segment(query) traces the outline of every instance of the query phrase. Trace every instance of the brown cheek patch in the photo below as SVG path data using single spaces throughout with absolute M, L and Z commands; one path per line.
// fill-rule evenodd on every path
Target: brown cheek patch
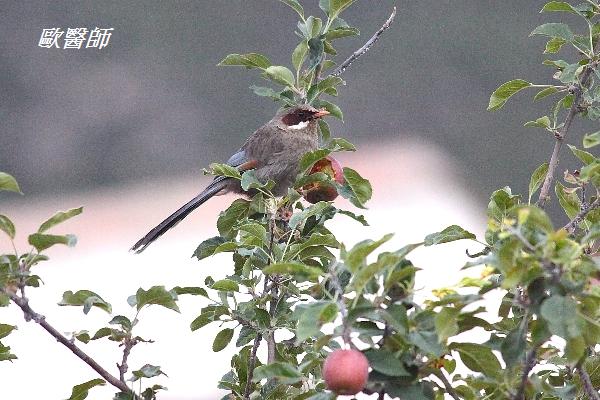
M 293 114 L 289 114 L 283 117 L 282 120 L 287 126 L 293 126 L 299 124 L 301 121 L 302 123 L 300 116 L 296 113 L 291 113 Z

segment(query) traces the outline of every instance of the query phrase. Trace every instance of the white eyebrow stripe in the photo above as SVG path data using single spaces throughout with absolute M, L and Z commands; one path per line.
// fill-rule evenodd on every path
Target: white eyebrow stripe
M 288 126 L 288 129 L 292 129 L 297 130 L 302 129 L 307 127 L 309 123 L 309 121 L 303 121 L 295 125 L 292 125 Z

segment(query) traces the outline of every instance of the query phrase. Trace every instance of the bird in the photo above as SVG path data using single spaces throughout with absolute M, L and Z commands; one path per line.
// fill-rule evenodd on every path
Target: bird
M 319 142 L 318 129 L 318 120 L 330 113 L 324 108 L 318 109 L 310 105 L 302 104 L 280 110 L 271 120 L 256 130 L 246 141 L 243 146 L 228 159 L 225 164 L 237 168 L 240 173 L 253 169 L 256 177 L 261 182 L 273 181 L 275 184 L 271 191 L 276 196 L 284 196 L 292 185 L 300 172 L 299 167 L 299 161 L 305 153 L 318 149 Z M 140 253 L 161 236 L 185 218 L 193 211 L 214 196 L 233 192 L 237 194 L 252 195 L 243 190 L 238 179 L 222 176 L 217 176 L 196 196 L 152 229 L 130 249 L 136 253 Z

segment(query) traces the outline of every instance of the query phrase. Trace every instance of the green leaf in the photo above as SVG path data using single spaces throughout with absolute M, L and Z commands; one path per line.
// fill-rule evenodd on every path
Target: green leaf
M 558 92 L 559 90 L 555 87 L 550 87 L 543 89 L 537 93 L 534 97 L 534 100 L 539 100 L 549 96 Z
M 209 298 L 208 297 L 208 295 L 205 289 L 200 287 L 181 287 L 177 286 L 172 289 L 177 295 L 198 295 Z
M 129 380 L 136 381 L 143 378 L 150 378 L 162 375 L 168 376 L 161 370 L 160 366 L 155 366 L 150 364 L 146 364 L 138 370 L 132 371 L 133 377 Z
M 357 28 L 351 27 L 338 27 L 330 30 L 325 34 L 325 39 L 330 41 L 341 38 L 352 36 L 356 36 L 360 34 L 360 32 Z
M 138 311 L 143 307 L 149 305 L 159 305 L 177 312 L 180 312 L 174 298 L 174 294 L 173 294 L 166 290 L 164 286 L 154 286 L 146 291 L 141 288 L 138 289 L 135 296 L 136 302 L 136 306 Z
M 240 221 L 244 220 L 248 215 L 250 207 L 250 202 L 243 199 L 235 199 L 226 210 L 221 212 L 217 221 L 217 227 L 221 237 L 214 237 L 202 243 L 196 251 L 201 250 L 199 254 L 203 256 L 200 259 L 207 257 L 213 254 L 215 249 L 227 240 L 224 238 L 233 239 L 237 233 L 236 227 Z
M 320 335 L 320 328 L 323 324 L 334 321 L 338 314 L 338 308 L 336 302 L 326 301 L 318 301 L 310 304 L 298 304 L 294 312 L 294 316 L 297 321 L 296 332 L 296 339 L 298 342 L 302 342 L 311 337 L 315 337 Z
M 369 362 L 369 366 L 374 370 L 388 376 L 397 377 L 406 377 L 413 375 L 405 369 L 404 363 L 391 352 L 387 350 L 371 349 L 364 353 Z
M 0 362 L 3 361 L 11 361 L 12 363 L 12 360 L 17 359 L 17 356 L 11 353 L 10 348 L 9 346 L 4 346 L 1 342 L 0 345 Z
M 545 51 L 544 49 L 544 54 L 554 54 L 559 52 L 563 46 L 567 43 L 564 39 L 556 37 L 552 37 L 546 44 Z
M 243 66 L 249 69 L 256 68 L 263 69 L 267 69 L 271 64 L 268 58 L 260 54 L 254 53 L 250 53 L 246 54 L 231 54 L 225 57 L 217 66 Z
M 91 309 L 94 306 L 99 308 L 110 314 L 112 311 L 111 305 L 94 292 L 87 290 L 80 290 L 74 293 L 71 291 L 66 291 L 63 293 L 62 300 L 57 304 L 60 306 L 84 306 L 83 311 L 86 315 Z
M 262 270 L 265 274 L 270 275 L 277 274 L 275 275 L 284 274 L 304 277 L 311 281 L 316 282 L 323 273 L 321 269 L 297 262 L 282 262 L 280 263 L 276 263 L 269 265 Z
M 120 315 L 116 315 L 116 316 L 112 318 L 109 322 L 109 324 L 114 325 L 120 325 L 123 330 L 127 331 L 131 331 L 133 324 L 130 319 L 124 316 Z
M 333 207 L 327 202 L 319 202 L 310 206 L 298 213 L 294 213 L 291 217 L 288 224 L 291 229 L 296 229 L 303 222 L 312 216 L 316 216 L 321 215 L 325 212 L 329 212 Z
M 304 18 L 304 12 L 303 8 L 300 3 L 296 0 L 278 0 L 281 2 L 287 5 L 293 9 L 303 20 Z
M 299 167 L 300 171 L 306 171 L 310 169 L 314 164 L 327 156 L 332 152 L 328 149 L 319 149 L 317 150 L 311 151 L 304 154 L 300 160 Z
M 566 2 L 560 1 L 551 1 L 547 3 L 546 3 L 540 12 L 559 12 L 561 11 L 568 12 L 576 14 L 580 14 L 573 6 Z
M 482 373 L 489 377 L 498 378 L 502 375 L 503 370 L 499 361 L 490 348 L 480 344 L 470 343 L 453 343 L 452 349 L 458 352 L 462 361 L 467 367 L 473 371 Z
M 294 87 L 295 80 L 294 75 L 289 69 L 283 66 L 271 66 L 266 69 L 264 75 L 269 79 L 277 83 L 290 87 Z
M 581 208 L 581 202 L 575 191 L 570 191 L 566 188 L 558 181 L 555 187 L 555 192 L 561 206 L 569 218 L 572 219 L 578 214 Z
M 336 248 L 340 245 L 332 234 L 327 234 L 313 233 L 309 239 L 304 241 L 292 244 L 289 248 L 284 258 L 284 261 L 289 261 L 294 259 L 299 254 L 303 251 L 311 247 L 320 246 L 332 247 Z
M 443 346 L 440 343 L 435 332 L 423 331 L 414 331 L 409 333 L 408 337 L 408 341 L 418 347 L 422 350 L 428 354 L 432 354 L 436 357 L 440 357 L 444 354 L 445 350 Z
M 586 148 L 591 148 L 597 146 L 600 142 L 600 131 L 597 131 L 597 132 L 586 134 L 583 139 L 583 147 Z
M 0 339 L 1 339 L 9 335 L 12 331 L 17 329 L 17 327 L 12 325 L 5 324 L 1 324 L 0 322 Z
M 321 119 L 319 119 L 318 124 L 319 124 L 320 136 L 322 142 L 325 142 L 329 140 L 331 136 L 329 125 L 325 120 Z
M 308 59 L 307 72 L 311 72 L 322 62 L 325 49 L 324 46 L 324 41 L 319 37 L 315 37 L 317 38 L 312 38 L 308 40 L 307 45 L 308 43 Z
M 234 330 L 229 328 L 225 328 L 218 333 L 215 338 L 212 347 L 213 352 L 218 352 L 222 350 L 229 344 L 233 337 Z
M 507 365 L 511 367 L 518 365 L 523 360 L 526 349 L 527 342 L 526 339 L 527 336 L 525 318 L 524 318 L 516 329 L 511 330 L 506 336 L 502 342 L 501 349 L 502 356 Z
M 307 32 L 310 36 L 312 38 L 318 37 L 320 33 L 322 26 L 322 21 L 319 17 L 309 16 L 306 20 L 306 24 L 305 22 Z
M 337 118 L 343 121 L 343 113 L 340 108 L 336 105 L 330 102 L 323 100 L 319 100 L 319 105 L 320 107 L 324 107 L 332 116 Z
M 87 398 L 89 390 L 97 386 L 102 386 L 106 384 L 106 383 L 103 379 L 97 378 L 75 386 L 72 389 L 71 395 L 68 400 L 83 400 Z
M 388 234 L 377 241 L 369 240 L 365 240 L 358 243 L 350 250 L 343 254 L 342 257 L 350 272 L 355 273 L 366 266 L 366 257 L 370 254 L 384 243 L 390 240 L 393 236 L 393 234 Z
M 339 15 L 341 13 L 353 4 L 355 0 L 330 0 L 329 4 L 328 15 L 329 15 L 331 20 L 332 20 L 336 19 Z
M 259 240 L 261 244 L 265 245 L 268 244 L 268 238 L 266 228 L 258 223 L 253 222 L 251 223 L 247 223 L 238 227 L 239 231 L 244 232 L 253 237 Z
M 241 179 L 241 175 L 238 169 L 232 166 L 225 164 L 216 163 L 212 163 L 210 166 L 211 174 L 218 176 L 222 176 L 229 177 L 236 179 Z
M 71 209 L 67 211 L 63 212 L 58 212 L 53 216 L 40 225 L 38 229 L 38 233 L 42 233 L 54 226 L 63 222 L 73 217 L 82 213 L 84 207 L 78 207 L 80 208 Z
M 13 223 L 7 216 L 1 215 L 0 216 L 0 230 L 4 232 L 12 239 L 16 238 L 15 237 L 16 232 L 15 227 Z
M 434 322 L 436 331 L 440 342 L 445 342 L 448 338 L 453 336 L 457 334 L 459 330 L 458 323 L 458 316 L 461 312 L 457 309 L 448 307 L 444 307 L 435 315 Z
M 296 71 L 300 71 L 302 65 L 305 59 L 308 52 L 308 43 L 306 40 L 302 40 L 297 46 L 294 50 L 292 54 L 292 64 Z
M 575 146 L 569 145 L 568 146 L 569 148 L 574 155 L 581 161 L 586 165 L 593 163 L 596 158 L 594 155 L 588 152 L 581 150 L 577 149 Z
M 572 42 L 574 39 L 574 35 L 568 25 L 563 23 L 547 23 L 537 27 L 531 32 L 530 36 L 537 35 L 542 35 L 551 37 L 556 38 L 560 38 L 568 42 Z
M 291 364 L 282 362 L 274 362 L 267 365 L 261 365 L 254 370 L 253 378 L 253 382 L 258 382 L 265 379 L 277 378 L 277 382 L 286 385 L 290 385 L 299 382 L 303 380 L 303 375 L 296 367 Z
M 573 338 L 581 335 L 581 330 L 579 324 L 579 318 L 577 314 L 577 303 L 570 298 L 555 294 L 549 298 L 543 301 L 540 310 L 541 316 L 547 321 L 549 330 L 553 334 L 559 336 L 565 339 Z
M 349 199 L 350 202 L 357 207 L 365 209 L 365 203 L 372 197 L 372 187 L 369 181 L 361 176 L 358 172 L 348 167 L 344 167 L 343 172 L 345 183 L 338 191 L 343 198 Z
M 37 233 L 29 235 L 28 240 L 29 244 L 35 247 L 38 252 L 45 250 L 57 244 L 63 244 L 72 247 L 76 245 L 77 241 L 76 237 L 73 235 L 52 235 L 46 234 Z
M 551 122 L 549 118 L 550 117 L 544 116 L 539 118 L 534 121 L 529 121 L 524 124 L 525 127 L 537 127 L 546 129 L 550 128 Z
M 507 82 L 502 85 L 492 93 L 487 110 L 490 111 L 494 111 L 502 108 L 509 98 L 518 92 L 532 85 L 532 83 L 519 79 Z
M 241 186 L 244 191 L 248 191 L 250 189 L 265 189 L 269 190 L 274 186 L 272 181 L 265 183 L 259 181 L 256 175 L 254 170 L 249 170 L 242 174 Z
M 464 239 L 474 239 L 477 237 L 473 234 L 456 225 L 452 225 L 444 229 L 443 231 L 431 234 L 426 236 L 424 240 L 424 245 L 427 246 L 451 242 Z
M 542 184 L 544 180 L 548 170 L 548 163 L 544 162 L 534 171 L 531 177 L 529 185 L 529 192 L 528 203 L 531 204 L 531 200 L 533 195 L 535 194 Z
M 9 191 L 16 192 L 22 194 L 22 193 L 17 182 L 14 177 L 6 173 L 2 172 L 0 172 L 0 191 Z
M 332 151 L 332 152 L 349 151 L 356 151 L 356 147 L 350 142 L 347 140 L 343 138 L 333 138 L 327 143 L 326 148 Z
M 211 238 L 204 240 L 197 248 L 194 252 L 193 256 L 201 260 L 208 257 L 213 255 L 218 247 L 228 241 L 226 239 L 220 236 L 216 236 Z
M 223 279 L 214 283 L 211 287 L 212 289 L 222 291 L 237 292 L 239 291 L 239 287 L 238 283 L 228 279 Z

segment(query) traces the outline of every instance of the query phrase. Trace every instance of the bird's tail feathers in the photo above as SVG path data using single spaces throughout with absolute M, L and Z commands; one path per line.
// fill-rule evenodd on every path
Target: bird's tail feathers
M 145 250 L 147 246 L 148 246 L 167 231 L 175 226 L 195 209 L 220 192 L 228 186 L 228 181 L 232 178 L 226 178 L 221 176 L 216 178 L 197 196 L 176 211 L 150 231 L 131 248 L 130 250 L 138 254 Z

